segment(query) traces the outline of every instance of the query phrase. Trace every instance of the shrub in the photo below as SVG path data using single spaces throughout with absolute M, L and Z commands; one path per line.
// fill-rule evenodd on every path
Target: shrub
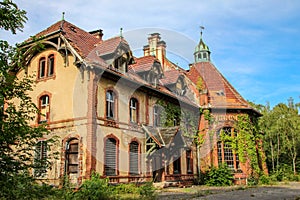
M 229 169 L 226 165 L 222 165 L 217 168 L 216 167 L 212 167 L 210 171 L 207 172 L 205 179 L 205 184 L 211 186 L 227 186 L 232 185 L 233 181 L 233 175 L 231 169 Z
M 114 194 L 111 186 L 109 186 L 108 181 L 108 179 L 104 179 L 100 178 L 100 175 L 96 173 L 94 173 L 89 180 L 85 180 L 78 191 L 74 193 L 74 199 L 91 200 L 102 200 L 113 199 L 113 194 Z
M 155 199 L 155 191 L 156 191 L 155 187 L 154 187 L 152 182 L 148 182 L 142 185 L 137 189 L 139 189 L 139 193 L 142 198 L 145 199 Z

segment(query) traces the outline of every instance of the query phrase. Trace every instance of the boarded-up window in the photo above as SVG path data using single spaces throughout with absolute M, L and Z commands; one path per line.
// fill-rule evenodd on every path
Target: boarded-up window
M 113 138 L 107 138 L 105 142 L 105 175 L 109 176 L 113 176 L 117 175 L 117 141 Z
M 139 174 L 139 143 L 135 141 L 134 141 L 132 142 L 131 142 L 129 146 L 130 152 L 129 164 L 130 166 L 130 175 L 135 175 Z

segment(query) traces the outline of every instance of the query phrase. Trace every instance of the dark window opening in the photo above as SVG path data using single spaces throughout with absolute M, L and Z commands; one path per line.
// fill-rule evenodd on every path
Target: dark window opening
M 73 139 L 68 142 L 67 141 L 66 148 L 66 170 L 67 174 L 74 174 L 78 173 L 79 169 L 79 146 L 78 141 L 77 139 Z

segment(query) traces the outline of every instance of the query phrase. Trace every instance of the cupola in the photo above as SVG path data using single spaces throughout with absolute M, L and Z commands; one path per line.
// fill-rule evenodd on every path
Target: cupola
M 200 41 L 196 47 L 195 48 L 194 56 L 195 60 L 195 63 L 200 62 L 209 62 L 210 60 L 210 54 L 209 47 L 203 42 L 202 35 L 202 31 L 204 28 L 205 27 L 201 27 L 200 40 Z

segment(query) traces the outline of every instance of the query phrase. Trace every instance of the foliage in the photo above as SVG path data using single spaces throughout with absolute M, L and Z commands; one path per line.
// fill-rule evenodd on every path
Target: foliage
M 7 177 L 5 177 L 9 179 L 0 179 L 0 199 L 41 199 L 50 197 L 56 194 L 56 192 L 51 186 L 44 184 L 37 184 L 29 174 L 25 173 L 23 174 L 17 174 L 13 176 Z
M 75 193 L 74 194 L 74 199 L 91 200 L 98 200 L 113 199 L 113 195 L 114 195 L 112 188 L 108 183 L 108 179 L 102 179 L 99 174 L 94 173 L 89 180 L 85 180 L 78 191 Z
M 213 167 L 206 173 L 205 178 L 205 184 L 211 186 L 228 186 L 233 184 L 233 179 L 234 181 L 232 170 L 226 165 L 222 165 L 218 167 Z
M 38 139 L 49 133 L 45 126 L 38 126 L 34 127 L 30 124 L 35 118 L 39 111 L 35 104 L 32 101 L 28 94 L 32 89 L 33 82 L 32 77 L 26 76 L 17 78 L 15 74 L 22 67 L 22 51 L 9 45 L 7 41 L 1 41 L 0 42 L 0 178 L 1 186 L 0 188 L 1 198 L 10 199 L 40 199 L 41 191 L 47 190 L 45 185 L 40 186 L 35 183 L 33 178 L 29 172 L 33 169 L 49 168 L 49 159 L 53 156 L 49 154 L 44 159 L 34 160 L 35 148 Z M 4 0 L 0 5 L 0 27 L 6 30 L 10 30 L 14 35 L 17 30 L 21 30 L 26 19 L 25 11 L 18 9 L 16 4 L 9 0 Z M 47 141 L 49 149 L 54 141 L 51 139 Z
M 260 111 L 263 115 L 259 120 L 259 124 L 260 130 L 264 135 L 263 142 L 263 147 L 266 153 L 266 159 L 268 168 L 271 174 L 276 174 L 280 176 L 282 170 L 286 171 L 284 165 L 290 165 L 292 169 L 292 172 L 295 176 L 297 173 L 297 163 L 300 162 L 299 156 L 300 148 L 300 119 L 298 111 L 299 106 L 298 104 L 294 104 L 291 98 L 288 104 L 280 103 L 271 109 L 269 105 L 263 106 L 261 105 L 257 106 Z
M 24 23 L 25 23 L 27 19 L 26 15 L 26 11 L 22 10 L 19 9 L 15 3 L 14 3 L 10 0 L 3 0 L 3 2 L 0 2 L 0 28 L 2 28 L 5 30 L 10 30 L 15 35 L 17 30 L 22 31 L 22 30 L 24 27 Z
M 134 184 L 123 184 L 113 185 L 109 184 L 107 178 L 102 179 L 99 173 L 93 173 L 90 179 L 84 181 L 80 188 L 77 190 L 72 189 L 69 184 L 65 184 L 62 189 L 58 189 L 52 190 L 52 195 L 47 197 L 47 199 L 51 199 L 78 200 L 103 200 L 124 199 L 155 199 L 156 195 L 155 193 L 155 189 L 151 182 L 138 185 Z

